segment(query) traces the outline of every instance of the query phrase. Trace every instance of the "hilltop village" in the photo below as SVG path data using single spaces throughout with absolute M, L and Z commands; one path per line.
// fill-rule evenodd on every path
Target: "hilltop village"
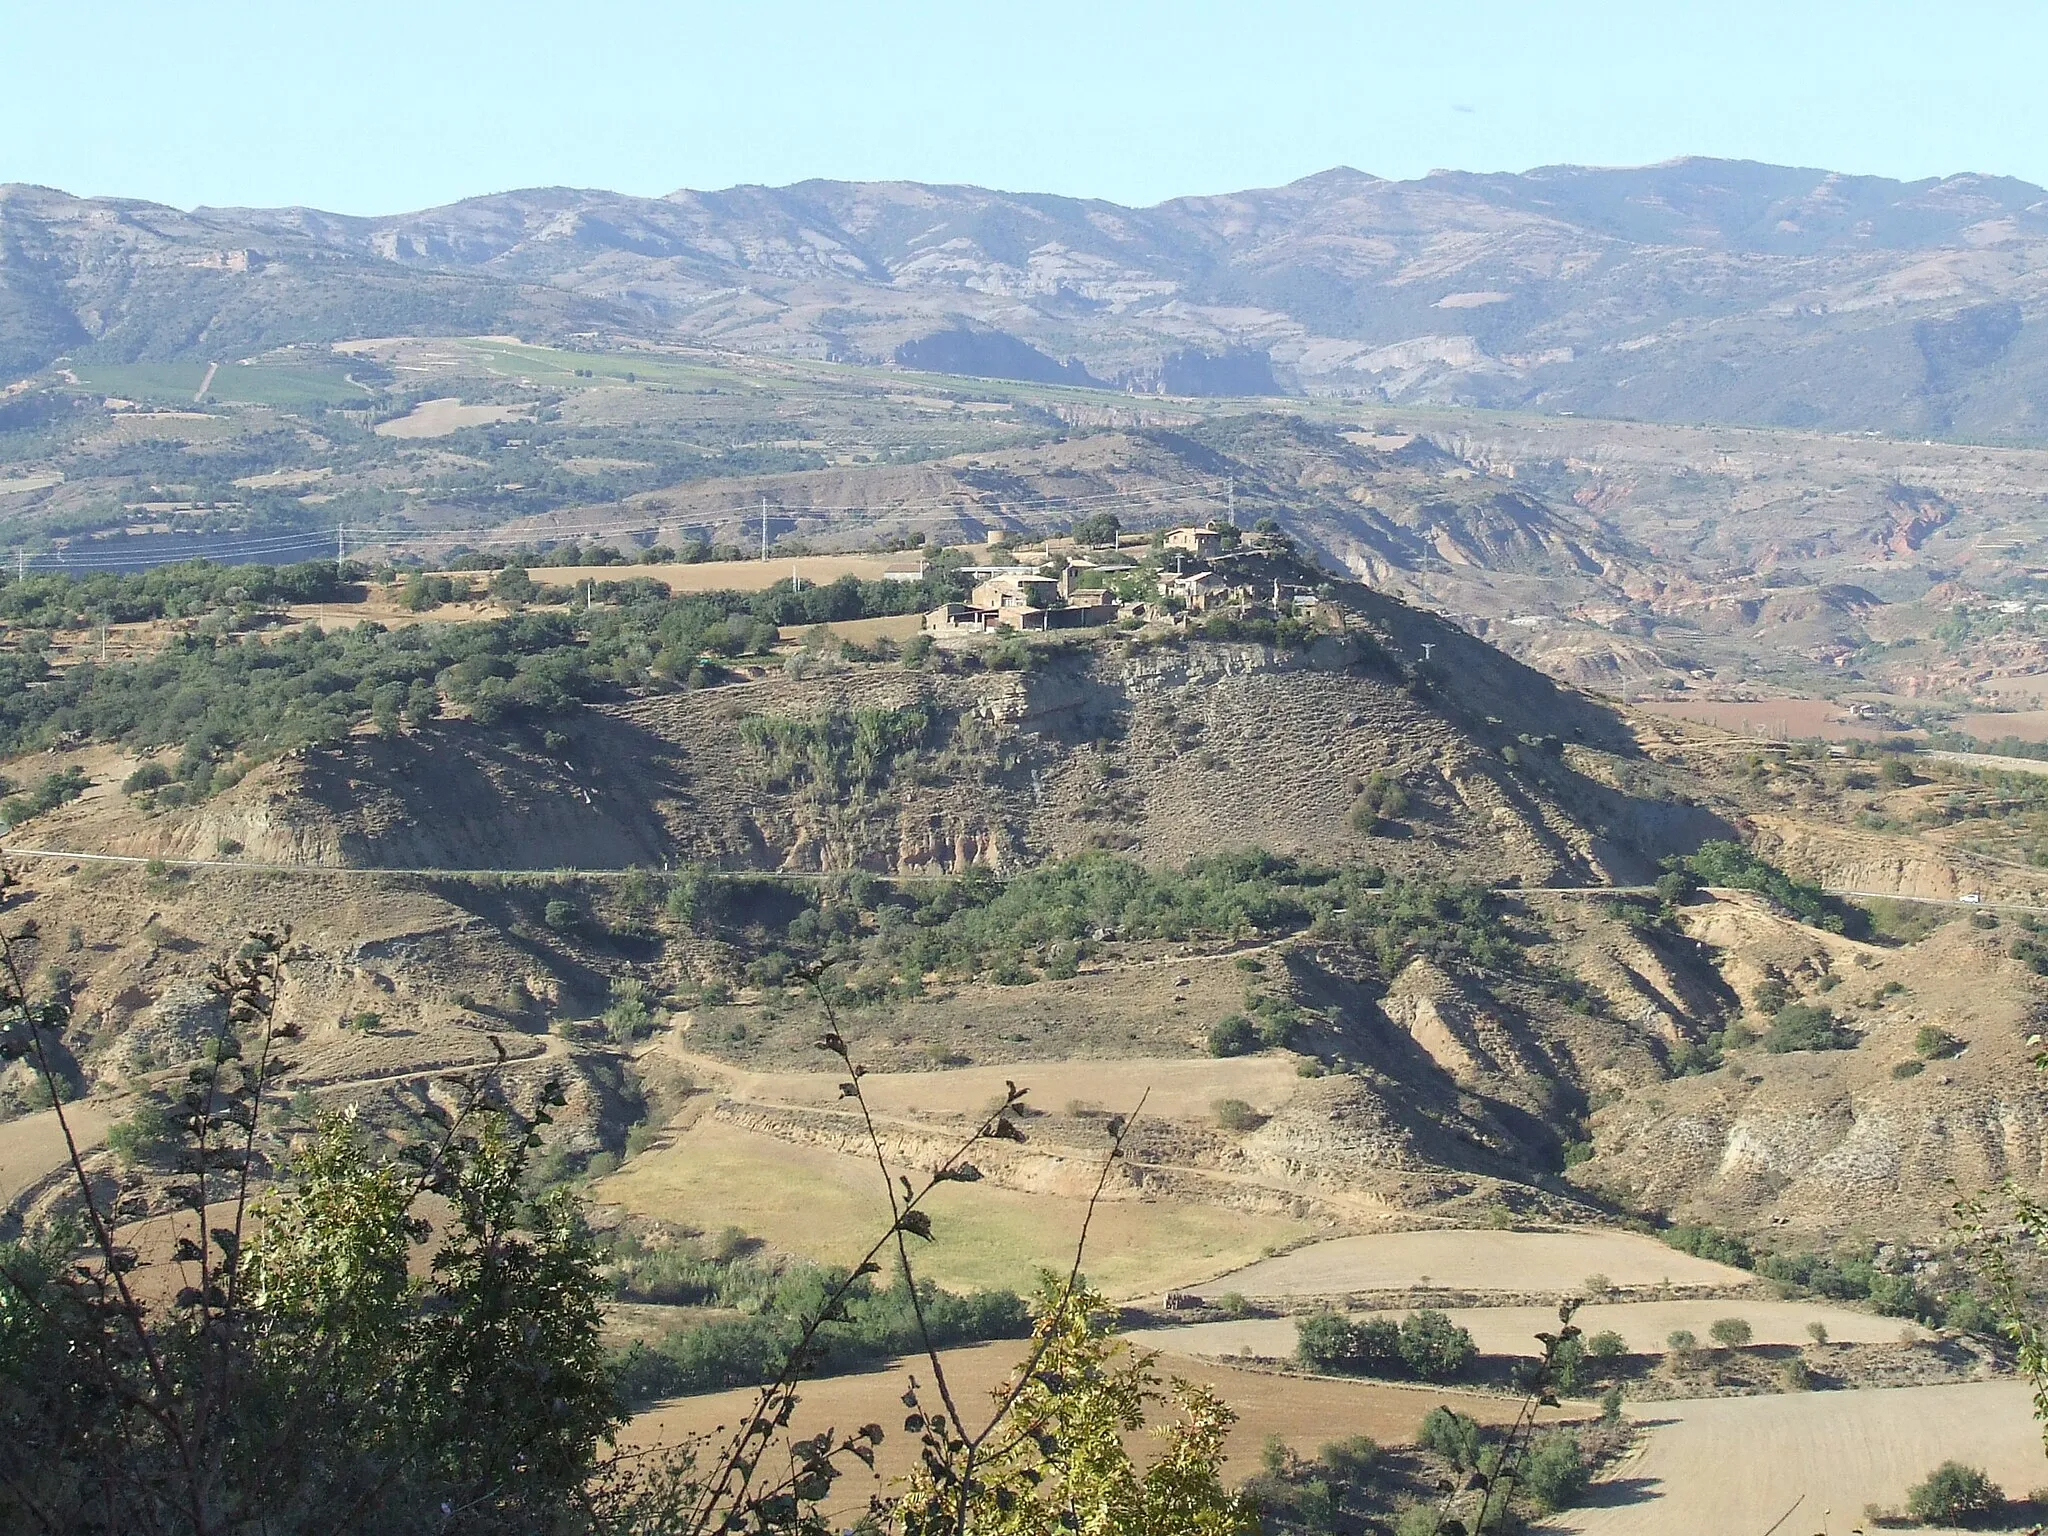
M 1184 622 L 1191 616 L 1228 615 L 1239 619 L 1302 620 L 1312 615 L 1320 599 L 1312 588 L 1271 577 L 1257 561 L 1291 553 L 1291 543 L 1275 524 L 1244 532 L 1227 524 L 1179 527 L 1152 536 L 1120 534 L 1112 522 L 1106 530 L 1045 539 L 1040 545 L 1008 551 L 1007 561 L 966 568 L 976 580 L 966 601 L 941 604 L 924 615 L 924 627 L 936 640 L 999 630 L 1052 631 Z

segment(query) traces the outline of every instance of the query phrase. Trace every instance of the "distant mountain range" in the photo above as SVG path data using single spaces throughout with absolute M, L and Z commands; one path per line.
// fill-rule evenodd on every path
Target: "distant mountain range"
M 1098 201 L 911 183 L 817 182 L 643 198 L 558 188 L 496 194 L 414 214 L 360 219 L 304 209 L 195 209 L 0 185 L 0 383 L 69 355 L 126 360 L 239 357 L 282 344 L 415 332 L 506 333 L 553 341 L 586 334 L 1185 394 L 1326 393 L 1646 418 L 2042 439 L 2048 423 L 2048 191 L 2016 180 L 1970 175 L 1910 183 L 1743 162 L 1690 159 L 1639 169 L 1542 168 L 1521 174 L 1444 173 L 1401 183 L 1339 168 L 1281 187 L 1132 208 Z

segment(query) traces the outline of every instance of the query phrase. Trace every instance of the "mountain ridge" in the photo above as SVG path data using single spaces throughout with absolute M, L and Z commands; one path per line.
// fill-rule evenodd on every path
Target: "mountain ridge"
M 1443 172 L 1405 182 L 1339 166 L 1281 186 L 1177 198 L 1139 209 L 1093 199 L 902 181 L 683 189 L 655 198 L 557 186 L 490 194 L 410 213 L 358 217 L 312 209 L 176 208 L 16 185 L 0 187 L 0 373 L 34 373 L 67 353 L 131 362 L 418 331 L 600 336 L 617 343 L 692 344 L 837 361 L 910 364 L 938 336 L 987 335 L 990 345 L 940 347 L 954 372 L 1051 378 L 1033 352 L 1070 378 L 1148 394 L 1301 393 L 1673 420 L 2034 438 L 2047 365 L 2048 191 L 2021 180 L 1968 173 L 1913 181 L 1690 157 L 1639 168 L 1539 167 L 1520 173 Z

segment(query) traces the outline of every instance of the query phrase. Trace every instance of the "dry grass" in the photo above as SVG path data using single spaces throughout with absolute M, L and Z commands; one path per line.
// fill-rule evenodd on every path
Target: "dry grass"
M 789 625 L 779 627 L 778 637 L 781 642 L 803 642 L 817 629 L 843 641 L 865 646 L 881 639 L 900 641 L 920 632 L 923 625 L 923 614 L 908 614 L 869 619 L 841 621 L 819 626 Z
M 777 1249 L 827 1263 L 851 1263 L 888 1224 L 887 1209 L 872 1164 L 817 1147 L 802 1146 L 709 1118 L 670 1146 L 641 1155 L 596 1187 L 595 1198 L 641 1215 L 710 1231 L 736 1225 Z M 1089 1240 L 1086 1270 L 1093 1284 L 1114 1298 L 1156 1294 L 1164 1287 L 1191 1282 L 1302 1237 L 1308 1227 L 1290 1219 L 1190 1204 L 1127 1199 L 1107 1202 L 1098 1209 Z M 945 1187 L 929 1204 L 937 1239 L 917 1256 L 920 1272 L 949 1287 L 1029 1287 L 1040 1267 L 1067 1268 L 1086 1203 L 1077 1193 L 1032 1193 L 983 1185 Z
M 1595 1229 L 1532 1232 L 1481 1230 L 1412 1231 L 1337 1238 L 1260 1262 L 1213 1281 L 1207 1289 L 1217 1293 L 1235 1291 L 1254 1296 L 1323 1295 L 1427 1285 L 1474 1291 L 1577 1291 L 1590 1275 L 1605 1275 L 1615 1285 L 1752 1285 L 1755 1277 L 1744 1271 L 1698 1259 L 1634 1233 Z

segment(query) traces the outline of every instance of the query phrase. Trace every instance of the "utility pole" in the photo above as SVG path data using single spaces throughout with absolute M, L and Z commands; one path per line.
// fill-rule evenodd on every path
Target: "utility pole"
M 346 528 L 345 524 L 337 526 L 337 564 L 338 570 L 345 560 L 345 540 Z
M 1228 479 L 1228 518 L 1230 526 L 1234 529 L 1237 527 L 1234 506 L 1234 475 Z
M 760 500 L 761 528 L 761 558 L 764 563 L 768 558 L 769 536 L 767 499 L 763 495 Z

